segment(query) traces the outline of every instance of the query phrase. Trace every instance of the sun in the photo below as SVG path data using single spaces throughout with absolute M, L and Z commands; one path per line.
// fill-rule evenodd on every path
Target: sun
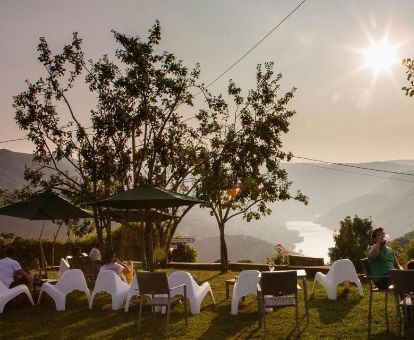
M 371 42 L 370 46 L 367 49 L 363 50 L 364 59 L 365 59 L 364 67 L 372 69 L 376 73 L 385 72 L 390 73 L 391 67 L 399 61 L 397 57 L 397 48 L 385 40 L 383 40 L 379 42 Z

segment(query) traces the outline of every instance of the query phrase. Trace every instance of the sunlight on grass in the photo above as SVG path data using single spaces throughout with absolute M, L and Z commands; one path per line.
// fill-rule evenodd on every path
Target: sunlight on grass
M 239 274 L 234 272 L 223 275 L 210 271 L 193 271 L 201 282 L 207 281 L 211 283 L 217 304 L 213 306 L 211 297 L 207 296 L 203 302 L 200 315 L 189 316 L 189 325 L 185 328 L 184 315 L 184 305 L 178 305 L 172 309 L 169 332 L 165 334 L 165 315 L 157 315 L 155 320 L 149 310 L 145 310 L 141 334 L 137 335 L 138 299 L 134 299 L 129 312 L 111 310 L 110 295 L 100 293 L 96 298 L 93 309 L 89 310 L 85 296 L 80 293 L 72 293 L 67 302 L 67 311 L 56 313 L 53 301 L 47 296 L 38 307 L 30 307 L 27 303 L 22 306 L 8 306 L 0 318 L 1 338 L 37 339 L 42 338 L 70 339 L 81 338 L 91 339 L 132 338 L 146 339 L 153 338 L 190 339 L 199 338 L 212 340 L 219 339 L 264 338 L 263 331 L 258 328 L 257 305 L 255 297 L 249 296 L 239 307 L 239 315 L 233 317 L 230 313 L 230 300 L 225 300 L 225 280 Z M 310 322 L 307 326 L 304 310 L 303 295 L 300 291 L 300 311 L 302 338 L 307 339 L 333 338 L 348 339 L 364 339 L 367 335 L 368 291 L 364 284 L 365 297 L 361 298 L 356 287 L 352 285 L 348 291 L 342 285 L 338 289 L 338 301 L 331 301 L 327 299 L 325 291 L 318 284 L 315 293 L 310 298 L 309 304 L 310 312 Z M 294 309 L 286 308 L 267 314 L 268 330 L 267 339 L 295 337 Z M 389 309 L 390 333 L 386 332 L 383 310 L 384 296 L 380 294 L 374 294 L 373 305 L 372 334 L 375 339 L 388 339 L 394 337 L 394 301 L 392 295 L 389 300 Z M 308 281 L 308 294 L 311 292 L 312 282 Z

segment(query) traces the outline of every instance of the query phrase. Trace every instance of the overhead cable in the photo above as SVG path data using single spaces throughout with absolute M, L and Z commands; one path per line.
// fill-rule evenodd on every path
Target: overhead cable
M 414 176 L 414 174 L 394 171 L 377 169 L 348 164 L 344 163 L 340 163 L 315 159 L 301 156 L 295 156 L 294 154 L 293 158 L 301 159 L 311 161 L 327 164 L 353 168 L 378 172 L 385 173 L 386 173 L 409 176 Z

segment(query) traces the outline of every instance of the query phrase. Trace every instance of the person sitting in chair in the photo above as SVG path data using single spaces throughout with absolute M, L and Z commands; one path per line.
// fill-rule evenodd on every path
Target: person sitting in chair
M 394 269 L 403 269 L 398 262 L 392 249 L 386 245 L 387 241 L 387 236 L 384 231 L 383 227 L 376 227 L 372 233 L 372 237 L 373 245 L 369 246 L 368 251 L 368 262 L 371 272 L 371 276 L 383 276 L 373 280 L 376 286 L 380 289 L 386 289 L 390 284 L 389 274 L 389 270 Z
M 21 284 L 26 284 L 30 289 L 32 281 L 32 275 L 24 271 L 21 267 L 19 263 L 14 258 L 16 252 L 14 246 L 9 246 L 5 252 L 6 257 L 0 260 L 0 280 L 7 288 L 12 288 Z
M 104 263 L 101 267 L 100 270 L 111 270 L 113 271 L 120 276 L 122 280 L 128 283 L 130 283 L 126 278 L 131 276 L 131 270 L 129 266 L 121 261 L 116 257 L 116 253 L 112 251 L 108 251 L 110 252 L 106 252 L 103 259 Z

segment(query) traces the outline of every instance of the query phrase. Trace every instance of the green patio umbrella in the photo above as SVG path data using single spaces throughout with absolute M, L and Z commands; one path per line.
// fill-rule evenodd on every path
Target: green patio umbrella
M 176 193 L 165 189 L 149 185 L 145 185 L 116 194 L 106 199 L 90 203 L 89 206 L 98 206 L 129 210 L 132 209 L 140 209 L 145 210 L 142 221 L 146 225 L 145 229 L 148 237 L 149 244 L 152 244 L 152 230 L 147 222 L 151 221 L 148 216 L 150 209 L 164 209 L 185 206 L 191 206 L 205 202 L 193 197 Z M 151 257 L 151 261 L 148 266 L 151 271 L 153 270 L 152 250 L 152 246 L 147 249 L 152 252 L 148 255 Z
M 63 220 L 85 218 L 90 218 L 94 216 L 91 213 L 73 204 L 69 200 L 58 194 L 50 191 L 48 191 L 33 196 L 32 198 L 26 201 L 23 201 L 8 205 L 0 208 L 0 215 L 16 217 L 31 220 L 49 220 L 53 221 L 58 220 Z M 43 262 L 46 263 L 41 242 L 41 237 L 44 229 L 44 225 L 40 234 L 39 239 L 42 255 Z M 52 259 L 54 257 L 52 249 Z
M 34 196 L 28 200 L 19 202 L 0 208 L 0 215 L 4 215 L 33 220 L 50 220 L 88 218 L 94 217 L 91 213 L 75 205 L 65 198 L 53 192 L 44 192 Z
M 141 222 L 144 218 L 144 211 L 135 209 L 128 210 L 112 208 L 110 208 L 105 211 L 110 215 L 111 219 L 119 223 L 128 222 Z M 172 219 L 174 216 L 170 214 L 153 209 L 149 209 L 146 216 L 148 220 L 160 222 Z
M 183 206 L 188 206 L 203 203 L 205 202 L 193 197 L 176 193 L 168 190 L 153 186 L 146 185 L 123 192 L 114 195 L 106 199 L 91 203 L 89 205 L 115 208 L 122 209 L 162 209 Z

